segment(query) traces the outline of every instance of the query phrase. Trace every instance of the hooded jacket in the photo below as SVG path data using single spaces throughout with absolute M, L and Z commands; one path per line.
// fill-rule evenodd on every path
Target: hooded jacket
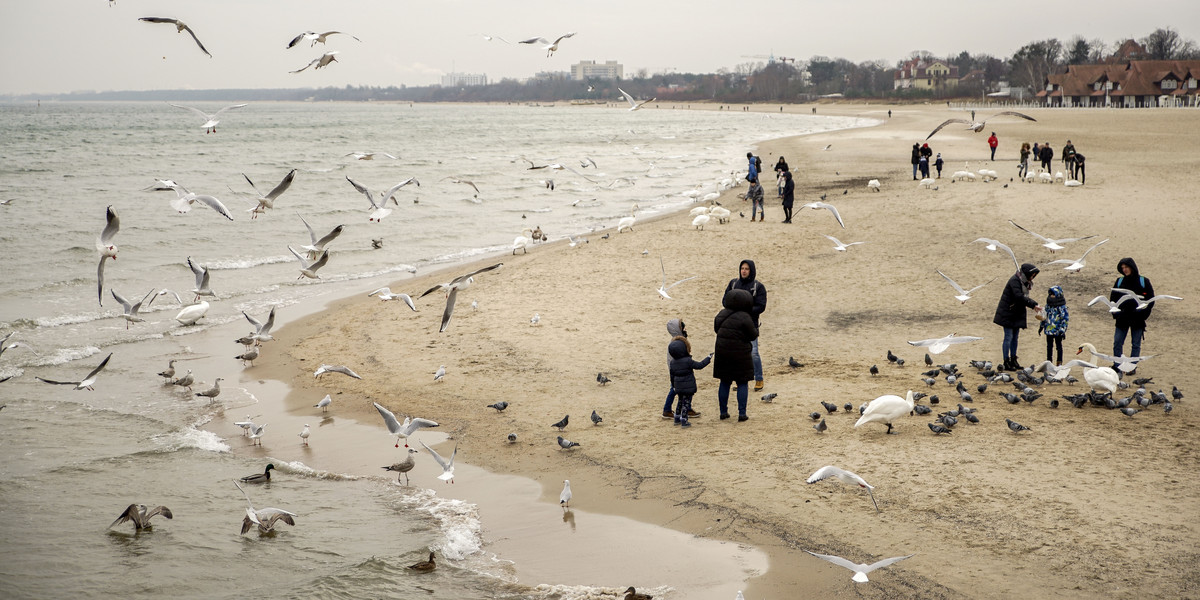
M 694 371 L 707 367 L 712 357 L 706 357 L 700 361 L 693 360 L 688 351 L 687 343 L 682 337 L 672 340 L 667 348 L 670 356 L 669 365 L 673 386 L 678 395 L 693 395 L 698 391 Z
M 754 306 L 754 299 L 748 291 L 740 289 L 733 289 L 725 293 L 722 303 L 724 307 L 714 319 L 714 329 L 716 333 L 713 366 L 713 377 L 717 379 L 746 382 L 754 378 L 754 369 L 751 353 L 752 343 L 758 336 L 758 331 L 749 312 Z
M 1037 303 L 1028 294 L 1032 287 L 1030 276 L 1040 271 L 1036 266 L 1030 263 L 1023 263 L 1020 268 L 1008 281 L 998 303 L 993 320 L 994 323 L 1003 327 L 1023 329 L 1027 327 L 1027 317 L 1026 308 L 1036 307 Z
M 1063 290 L 1060 286 L 1055 285 L 1049 288 L 1045 305 L 1045 318 L 1043 325 L 1045 335 L 1057 337 L 1065 336 L 1068 327 L 1069 315 Z
M 1144 300 L 1154 296 L 1154 290 L 1149 279 L 1140 275 L 1137 265 L 1132 258 L 1127 257 L 1121 259 L 1118 263 L 1117 271 L 1121 273 L 1121 265 L 1128 265 L 1131 271 L 1130 275 L 1119 277 L 1114 284 L 1113 288 L 1122 288 L 1132 291 Z M 1119 305 L 1120 311 L 1112 314 L 1118 327 L 1130 327 L 1145 328 L 1146 321 L 1152 313 L 1154 303 L 1152 302 L 1144 309 L 1138 309 L 1136 302 L 1127 300 Z M 1110 293 L 1110 301 L 1116 302 L 1123 294 L 1114 291 Z
M 752 260 L 746 259 L 739 262 L 739 277 L 730 281 L 725 290 L 726 294 L 730 291 L 736 289 L 747 290 L 752 296 L 753 307 L 749 310 L 755 327 L 759 327 L 759 317 L 765 310 L 767 302 L 767 292 L 765 286 L 756 280 L 756 266 Z M 748 265 L 750 273 L 747 278 L 740 277 L 740 268 L 742 264 Z

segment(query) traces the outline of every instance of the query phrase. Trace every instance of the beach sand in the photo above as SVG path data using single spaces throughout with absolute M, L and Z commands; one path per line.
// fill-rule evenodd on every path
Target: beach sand
M 443 295 L 426 296 L 415 314 L 399 302 L 384 304 L 363 294 L 282 326 L 241 383 L 283 381 L 291 390 L 263 400 L 260 410 L 277 409 L 284 434 L 320 417 L 311 406 L 327 392 L 335 397 L 333 427 L 314 427 L 312 450 L 268 447 L 270 455 L 331 471 L 373 474 L 397 457 L 370 402 L 379 402 L 399 414 L 435 419 L 453 440 L 435 447 L 445 456 L 458 445 L 459 484 L 443 485 L 430 458 L 419 455 L 413 483 L 480 503 L 482 513 L 500 497 L 516 497 L 556 523 L 562 479 L 572 480 L 577 523 L 613 515 L 687 534 L 654 558 L 621 559 L 620 551 L 665 536 L 617 523 L 617 559 L 582 543 L 564 549 L 541 545 L 564 531 L 517 520 L 521 505 L 483 515 L 490 550 L 515 561 L 521 582 L 676 588 L 670 597 L 725 598 L 745 585 L 747 598 L 845 597 L 896 598 L 1175 598 L 1200 596 L 1200 558 L 1195 541 L 1200 514 L 1195 400 L 1200 380 L 1188 359 L 1200 350 L 1200 274 L 1195 267 L 1200 228 L 1192 166 L 1200 148 L 1200 112 L 1183 110 L 1024 110 L 1038 122 L 999 118 L 979 134 L 948 126 L 929 142 L 947 163 L 937 190 L 919 189 L 911 177 L 909 149 L 946 118 L 965 116 L 942 106 L 820 105 L 816 114 L 879 118 L 876 127 L 769 141 L 754 149 L 768 169 L 784 154 L 797 177 L 795 223 L 784 224 L 772 181 L 766 182 L 768 220 L 751 223 L 738 186 L 719 200 L 734 213 L 730 223 L 695 231 L 686 213 L 637 222 L 633 230 L 569 249 L 563 241 L 391 285 L 414 296 L 440 281 L 499 260 L 505 267 L 482 275 L 460 295 L 452 324 L 439 335 Z M 1071 314 L 1066 353 L 1085 341 L 1110 352 L 1113 327 L 1108 312 L 1085 304 L 1112 287 L 1119 258 L 1132 255 L 1157 291 L 1186 299 L 1157 303 L 1142 351 L 1155 357 L 1138 370 L 1153 391 L 1178 386 L 1187 395 L 1168 416 L 1158 404 L 1132 417 L 1095 407 L 1049 409 L 1048 400 L 1086 388 L 1045 385 L 1037 402 L 1010 406 L 998 395 L 1003 383 L 975 393 L 983 378 L 966 364 L 972 359 L 1000 360 L 1001 329 L 991 322 L 997 299 L 1013 269 L 1009 257 L 969 242 L 982 236 L 1002 240 L 1023 260 L 1043 266 L 1031 295 L 1041 303 L 1050 285 L 1063 285 Z M 711 352 L 722 292 L 743 258 L 753 259 L 770 296 L 759 338 L 767 388 L 751 395 L 748 422 L 719 421 L 711 370 L 699 371 L 694 426 L 684 431 L 659 416 L 667 389 L 665 322 L 678 316 L 686 321 L 695 357 Z M 959 424 L 951 436 L 934 436 L 925 417 L 906 417 L 886 436 L 882 424 L 853 428 L 858 412 L 829 415 L 825 434 L 815 432 L 808 417 L 824 401 L 857 406 L 881 395 L 920 391 L 939 394 L 947 410 L 959 401 L 951 385 L 921 383 L 924 351 L 905 342 L 953 333 L 984 337 L 933 357 L 960 365 L 981 424 Z M 1089 158 L 1086 186 L 1013 183 L 1020 141 L 1050 142 L 1057 155 L 1068 138 Z M 714 569 L 669 555 L 692 538 L 730 544 L 731 572 L 751 579 L 714 587 L 704 580 Z M 891 556 L 916 555 L 855 585 L 848 571 L 807 555 L 805 549 L 867 563 Z M 466 484 L 477 467 L 540 482 L 540 503 L 496 484 Z M 863 489 L 831 481 L 807 486 L 806 476 L 828 463 L 854 471 L 875 486 L 878 514 Z M 1050 237 L 1099 235 L 1052 255 L 1008 219 Z M 968 163 L 1000 173 L 996 182 L 950 183 L 949 174 Z M 1023 331 L 1019 354 L 1024 365 L 1044 359 L 1045 338 Z M 1077 275 L 1046 262 L 1078 257 L 1094 242 L 1107 238 Z M 968 287 L 998 278 L 961 305 L 935 268 Z M 310 375 L 323 362 L 350 365 L 365 379 Z M 839 208 L 847 226 L 841 229 L 828 211 L 799 208 L 823 194 Z M 560 451 L 552 424 L 566 414 L 572 419 L 563 435 L 582 447 Z M 696 275 L 659 299 L 660 258 L 671 281 Z M 998 132 L 1002 159 L 988 164 L 987 134 Z M 866 243 L 839 254 L 822 235 Z M 1004 425 L 1006 416 L 1032 429 L 1016 435 Z M 903 368 L 887 363 L 888 350 L 908 361 Z M 238 435 L 228 422 L 209 426 L 231 437 Z M 502 400 L 512 405 L 500 415 L 485 405 Z M 438 365 L 447 365 L 444 382 L 432 381 Z M 598 427 L 587 419 L 593 408 L 605 419 Z M 730 169 L 744 168 L 742 156 L 730 156 Z M 867 190 L 868 179 L 880 179 L 882 192 Z M 779 395 L 770 405 L 757 398 L 768 391 Z M 809 114 L 810 104 L 784 108 Z M 761 106 L 765 119 L 779 106 Z M 600 387 L 597 371 L 613 380 Z

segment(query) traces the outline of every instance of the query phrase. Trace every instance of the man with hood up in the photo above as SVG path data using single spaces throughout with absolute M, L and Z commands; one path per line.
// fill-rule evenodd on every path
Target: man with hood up
M 764 285 L 756 280 L 756 266 L 752 260 L 742 260 L 739 266 L 739 277 L 730 281 L 726 288 L 725 293 L 735 289 L 745 290 L 751 294 L 753 301 L 753 307 L 749 309 L 755 329 L 759 328 L 759 317 L 765 310 L 767 302 L 767 291 Z M 755 391 L 763 390 L 764 384 L 762 366 L 757 337 L 752 342 L 751 356 L 753 361 L 753 372 L 755 380 Z
M 1132 331 L 1130 356 L 1140 356 L 1141 346 L 1146 327 L 1146 321 L 1152 313 L 1154 303 L 1150 301 L 1145 308 L 1138 308 L 1138 303 L 1127 300 L 1119 305 L 1120 311 L 1112 314 L 1115 321 L 1113 355 L 1118 357 L 1123 356 L 1122 351 L 1127 336 Z M 1154 291 L 1149 279 L 1140 275 L 1137 265 L 1132 258 L 1126 257 L 1119 260 L 1117 269 L 1121 274 L 1112 287 L 1133 291 L 1142 301 L 1154 297 Z M 1124 294 L 1114 291 L 1110 295 L 1110 301 L 1116 302 Z
M 1040 306 L 1029 295 L 1032 285 L 1032 281 L 1040 271 L 1036 266 L 1030 263 L 1024 263 L 1008 281 L 1002 293 L 995 312 L 993 322 L 1005 330 L 1002 344 L 1003 370 L 1017 370 L 1021 369 L 1017 355 L 1018 341 L 1020 330 L 1027 327 L 1026 308 L 1040 310 Z

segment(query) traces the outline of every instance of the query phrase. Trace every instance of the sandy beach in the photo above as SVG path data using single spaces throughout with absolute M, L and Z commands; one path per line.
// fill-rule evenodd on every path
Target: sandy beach
M 326 310 L 285 324 L 241 382 L 284 382 L 291 392 L 263 403 L 287 412 L 271 422 L 287 433 L 320 414 L 310 406 L 328 392 L 335 398 L 334 426 L 314 428 L 314 449 L 271 448 L 271 455 L 325 470 L 379 475 L 379 466 L 398 460 L 371 402 L 443 424 L 425 440 L 443 454 L 496 474 L 521 475 L 541 484 L 540 504 L 500 485 L 469 483 L 473 468 L 460 469 L 455 487 L 438 482 L 431 459 L 419 456 L 413 484 L 449 491 L 501 513 L 484 516 L 490 550 L 516 561 L 520 579 L 686 590 L 717 567 L 678 563 L 669 556 L 633 565 L 597 560 L 583 543 L 566 549 L 527 546 L 547 536 L 506 516 L 556 507 L 563 478 L 572 480 L 579 515 L 615 516 L 683 533 L 675 547 L 695 538 L 757 549 L 728 567 L 750 580 L 705 584 L 712 594 L 673 593 L 667 597 L 730 597 L 745 584 L 746 598 L 1098 598 L 1200 598 L 1200 556 L 1195 542 L 1200 514 L 1195 398 L 1200 395 L 1200 378 L 1188 360 L 1200 350 L 1200 275 L 1195 267 L 1200 227 L 1192 166 L 1200 148 L 1200 113 L 1184 110 L 1024 110 L 1038 121 L 996 118 L 979 134 L 948 126 L 928 142 L 947 162 L 937 189 L 919 189 L 911 177 L 909 149 L 945 119 L 965 115 L 942 106 L 819 105 L 816 113 L 881 119 L 880 126 L 776 140 L 751 148 L 769 169 L 783 154 L 797 180 L 795 223 L 784 225 L 773 181 L 767 181 L 767 222 L 750 222 L 742 184 L 719 198 L 733 213 L 731 222 L 696 231 L 686 213 L 637 222 L 632 232 L 595 232 L 581 248 L 559 242 L 393 283 L 392 289 L 416 295 L 433 285 L 492 262 L 504 262 L 461 293 L 448 331 L 438 333 L 444 299 L 437 293 L 418 301 L 418 312 L 363 296 L 335 302 Z M 1087 387 L 1043 384 L 1044 399 L 1010 406 L 999 395 L 1004 383 L 975 394 L 983 378 L 967 365 L 969 359 L 1000 361 L 1001 328 L 991 323 L 997 299 L 1013 269 L 1009 257 L 969 242 L 980 237 L 996 238 L 1042 269 L 1031 294 L 1041 304 L 1050 285 L 1062 285 L 1071 314 L 1067 354 L 1084 341 L 1111 352 L 1113 327 L 1109 312 L 1086 302 L 1112 287 L 1119 258 L 1132 256 L 1158 292 L 1185 298 L 1159 302 L 1149 323 L 1139 376 L 1154 378 L 1146 389 L 1185 392 L 1169 415 L 1157 404 L 1131 417 L 1098 407 L 1049 409 L 1048 401 Z M 666 320 L 684 319 L 696 358 L 711 352 L 722 292 L 745 258 L 753 259 L 770 294 L 759 341 L 767 387 L 751 395 L 748 422 L 717 420 L 716 386 L 709 370 L 698 372 L 694 427 L 683 431 L 660 417 L 666 389 Z M 958 363 L 981 423 L 958 425 L 950 436 L 932 434 L 921 416 L 904 417 L 889 436 L 881 424 L 854 428 L 858 406 L 883 394 L 938 393 L 946 410 L 959 402 L 953 387 L 941 381 L 932 390 L 921 382 L 924 352 L 906 342 L 953 333 L 983 337 L 933 357 L 937 363 Z M 1050 142 L 1057 156 L 1068 138 L 1089 159 L 1086 186 L 1013 182 L 1020 142 Z M 916 555 L 855 585 L 848 571 L 805 554 L 805 549 L 867 563 L 891 556 Z M 830 481 L 808 486 L 806 476 L 827 463 L 854 471 L 873 485 L 880 513 L 862 489 Z M 1099 236 L 1052 254 L 1009 220 L 1050 237 Z M 1019 355 L 1025 365 L 1045 358 L 1045 338 L 1024 330 Z M 964 166 L 997 170 L 998 181 L 951 183 L 948 175 Z M 827 416 L 828 432 L 817 434 L 808 416 L 823 401 L 856 408 Z M 1053 259 L 1079 257 L 1093 242 L 1106 239 L 1080 272 L 1068 275 Z M 348 364 L 365 378 L 312 378 L 320 363 Z M 962 305 L 936 269 L 968 287 L 997 278 Z M 563 435 L 582 447 L 560 451 L 552 425 L 566 414 L 571 421 Z M 841 211 L 844 230 L 827 210 L 799 209 L 823 195 Z M 696 276 L 660 299 L 660 258 L 671 281 Z M 986 138 L 993 129 L 1001 139 L 996 163 L 989 162 Z M 823 235 L 867 243 L 838 253 Z M 1006 416 L 1031 428 L 1017 435 L 1004 426 Z M 502 414 L 485 406 L 503 399 L 512 405 Z M 744 157 L 729 156 L 729 169 L 744 170 Z M 904 367 L 888 364 L 888 350 L 907 360 Z M 216 422 L 210 427 L 234 437 L 232 424 Z M 776 105 L 752 108 L 767 117 L 780 111 Z M 641 546 L 640 532 L 616 545 Z M 605 419 L 598 427 L 587 419 L 594 409 Z M 447 367 L 444 382 L 432 380 L 440 364 Z M 870 178 L 882 182 L 878 194 L 867 189 Z M 521 499 L 501 508 L 498 496 Z M 783 108 L 808 114 L 810 104 Z M 597 371 L 612 379 L 600 387 Z

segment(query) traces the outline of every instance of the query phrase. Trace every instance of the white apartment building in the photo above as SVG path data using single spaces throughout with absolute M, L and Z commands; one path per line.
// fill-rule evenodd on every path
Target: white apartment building
M 451 72 L 442 76 L 441 81 L 441 86 L 446 87 L 480 86 L 488 83 L 486 74 L 455 73 Z
M 571 66 L 571 75 L 572 79 L 581 81 L 590 79 L 613 80 L 618 80 L 623 78 L 623 65 L 614 60 L 610 60 L 600 64 L 595 61 L 581 61 L 577 64 Z

